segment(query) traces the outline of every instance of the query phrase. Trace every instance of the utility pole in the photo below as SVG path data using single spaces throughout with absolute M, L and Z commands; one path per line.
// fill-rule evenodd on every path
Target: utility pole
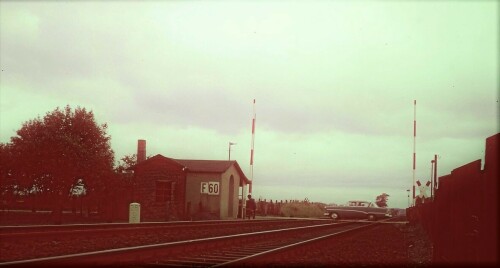
M 433 180 L 434 164 L 434 160 L 431 160 L 431 175 L 430 177 L 431 187 L 430 191 L 431 189 L 431 200 L 433 200 Z
M 435 153 L 433 161 L 432 159 L 431 162 L 432 167 L 431 172 L 431 198 L 433 198 L 434 194 L 438 184 L 437 179 L 437 156 Z
M 437 189 L 438 184 L 437 171 L 437 156 L 435 153 L 434 160 L 434 185 L 433 183 L 435 189 L 436 187 Z
M 410 207 L 410 189 L 407 189 L 408 197 L 408 207 Z

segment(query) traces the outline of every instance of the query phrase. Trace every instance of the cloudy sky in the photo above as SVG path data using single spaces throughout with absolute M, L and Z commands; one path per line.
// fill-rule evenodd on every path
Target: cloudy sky
M 235 3 L 222 1 L 153 1 L 142 3 L 131 1 L 111 1 L 102 3 L 87 1 L 1 2 L 0 8 L 0 142 L 8 142 L 24 122 L 66 105 L 84 107 L 93 111 L 99 123 L 108 123 L 116 159 L 136 152 L 137 139 L 147 139 L 147 154 L 186 159 L 228 159 L 228 142 L 236 142 L 231 151 L 231 158 L 237 160 L 248 177 L 251 139 L 252 103 L 255 98 L 257 119 L 255 143 L 254 196 L 270 199 L 308 199 L 312 201 L 341 203 L 351 199 L 373 200 L 382 192 L 389 193 L 389 207 L 407 207 L 407 190 L 412 184 L 413 118 L 413 100 L 417 100 L 417 180 L 426 181 L 430 178 L 430 162 L 436 153 L 440 156 L 438 175 L 449 174 L 453 168 L 484 157 L 485 138 L 498 133 L 499 47 L 499 3 L 495 1 L 303 1 L 252 1 Z

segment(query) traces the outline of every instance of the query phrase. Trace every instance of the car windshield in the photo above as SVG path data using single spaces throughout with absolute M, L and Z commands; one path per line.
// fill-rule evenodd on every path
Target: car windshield
M 351 206 L 369 207 L 378 207 L 375 203 L 371 202 L 352 202 L 355 203 Z

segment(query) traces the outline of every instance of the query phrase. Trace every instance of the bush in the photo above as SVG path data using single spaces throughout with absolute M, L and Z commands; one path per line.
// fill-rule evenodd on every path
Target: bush
M 281 214 L 286 217 L 290 217 L 311 218 L 318 218 L 322 216 L 323 216 L 324 211 L 323 206 L 315 204 L 303 203 L 288 203 L 283 205 L 281 208 Z

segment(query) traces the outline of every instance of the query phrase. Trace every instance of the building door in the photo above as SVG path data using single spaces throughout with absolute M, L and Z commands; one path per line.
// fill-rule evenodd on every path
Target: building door
M 229 186 L 228 203 L 228 217 L 233 219 L 234 215 L 234 178 L 232 174 L 229 181 Z

